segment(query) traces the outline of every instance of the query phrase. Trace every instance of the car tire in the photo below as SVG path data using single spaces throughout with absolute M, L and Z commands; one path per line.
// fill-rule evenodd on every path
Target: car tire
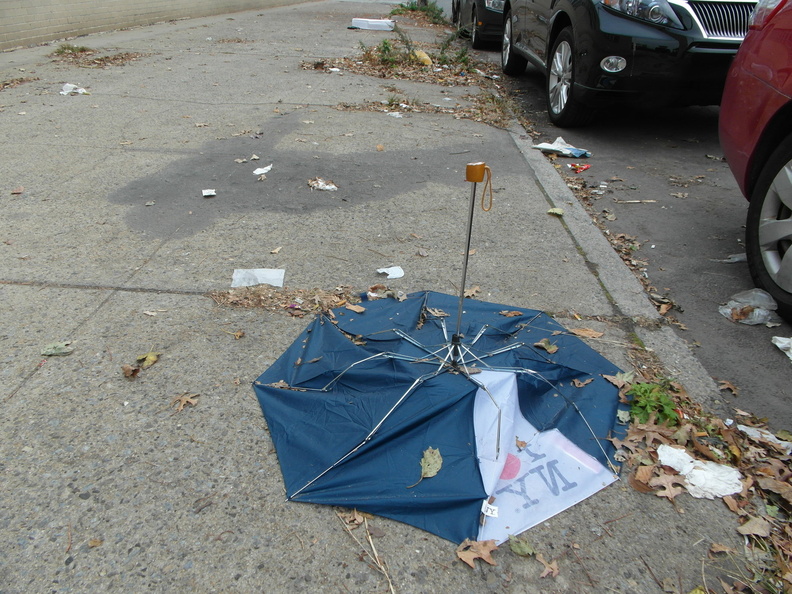
M 746 251 L 749 270 L 756 286 L 768 292 L 778 304 L 778 313 L 788 321 L 792 321 L 792 135 L 789 135 L 773 152 L 761 172 L 751 196 L 746 225 Z
M 571 27 L 566 27 L 559 34 L 554 41 L 547 65 L 546 80 L 545 86 L 547 106 L 550 122 L 559 127 L 578 127 L 590 123 L 593 113 L 578 101 L 575 95 L 575 81 L 574 77 L 575 63 L 575 44 L 573 32 Z
M 477 25 L 477 18 L 475 4 L 474 6 L 471 15 L 470 37 L 471 41 L 471 47 L 478 50 L 482 49 L 486 47 L 486 43 L 482 40 L 479 29 Z
M 501 64 L 503 73 L 509 75 L 519 75 L 525 72 L 527 64 L 527 60 L 522 56 L 516 53 L 514 49 L 513 42 L 512 14 L 510 10 L 505 16 L 502 40 L 501 57 Z

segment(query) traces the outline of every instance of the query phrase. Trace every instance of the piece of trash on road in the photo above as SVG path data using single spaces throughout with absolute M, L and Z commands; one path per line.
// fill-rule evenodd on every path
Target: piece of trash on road
M 86 89 L 70 83 L 63 84 L 60 94 L 65 96 L 70 95 L 91 95 Z
M 552 216 L 562 217 L 564 214 L 564 210 L 561 208 L 552 208 L 547 211 L 547 214 L 554 215 Z
M 214 197 L 217 195 L 215 189 L 206 189 L 202 190 L 202 196 L 205 198 L 209 198 Z
M 661 464 L 672 468 L 684 477 L 687 490 L 693 497 L 712 499 L 741 492 L 743 488 L 741 480 L 742 476 L 738 470 L 730 466 L 719 464 L 714 462 L 697 460 L 688 454 L 684 449 L 662 444 L 657 449 L 659 460 Z
M 591 157 L 591 152 L 585 149 L 578 148 L 568 143 L 562 138 L 562 137 L 558 137 L 553 143 L 542 143 L 532 146 L 532 148 L 540 150 L 545 153 L 551 153 L 567 157 L 584 158 Z
M 235 269 L 233 272 L 231 287 L 233 288 L 259 285 L 266 284 L 277 287 L 282 287 L 284 281 L 285 273 L 285 269 Z
M 22 185 L 11 190 L 11 194 L 14 195 L 20 195 L 24 193 L 24 188 Z
M 781 351 L 785 353 L 792 362 L 792 338 L 778 337 L 771 337 L 771 342 L 778 347 Z
M 148 201 L 143 205 L 147 207 L 149 206 L 153 206 L 157 203 L 154 201 Z
M 386 274 L 388 279 L 396 279 L 400 278 L 404 276 L 404 270 L 399 266 L 391 266 L 388 267 L 377 269 L 377 273 L 382 274 Z
M 733 295 L 727 304 L 720 306 L 718 310 L 722 315 L 732 321 L 748 325 L 759 325 L 763 324 L 769 327 L 779 325 L 781 321 L 779 317 L 775 312 L 777 305 L 771 295 L 762 289 L 754 288 Z
M 386 19 L 352 18 L 350 29 L 379 30 L 388 31 L 392 31 L 395 25 L 395 21 L 388 19 Z
M 332 180 L 325 180 L 321 178 L 318 177 L 308 180 L 308 185 L 313 189 L 325 191 L 337 191 L 338 187 L 334 183 Z
M 74 347 L 70 346 L 72 342 L 57 342 L 45 346 L 42 350 L 41 353 L 42 356 L 65 356 L 70 354 L 74 351 Z
M 778 446 L 789 456 L 792 452 L 792 442 L 780 440 L 770 432 L 765 429 L 738 424 L 737 428 L 751 438 L 757 441 L 766 441 Z M 792 339 L 781 339 L 786 340 L 788 344 Z M 774 339 L 780 337 L 774 337 Z
M 403 116 L 401 112 L 388 112 L 386 115 L 396 118 L 403 118 Z
M 426 66 L 432 66 L 432 60 L 426 52 L 422 50 L 413 50 L 412 57 L 422 64 Z
M 747 262 L 747 255 L 744 251 L 743 253 L 732 254 L 727 256 L 725 259 L 716 259 L 710 260 L 714 262 L 727 263 L 734 263 Z
M 580 173 L 587 170 L 591 168 L 591 164 L 583 164 L 571 163 L 573 164 L 568 164 L 567 167 L 571 169 L 574 173 Z
M 254 175 L 263 175 L 267 173 L 272 169 L 273 165 L 272 164 L 268 165 L 268 166 L 255 169 L 253 172 Z

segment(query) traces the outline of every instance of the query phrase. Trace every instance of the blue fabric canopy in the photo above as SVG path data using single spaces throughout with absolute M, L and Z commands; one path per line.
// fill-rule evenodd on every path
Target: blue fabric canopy
M 612 445 L 605 439 L 614 435 L 619 392 L 600 375 L 617 373 L 619 369 L 543 312 L 465 299 L 462 321 L 462 362 L 449 360 L 451 331 L 445 322 L 456 319 L 458 299 L 444 294 L 427 292 L 413 294 L 403 301 L 385 299 L 366 302 L 362 314 L 341 308 L 333 310 L 333 317 L 318 316 L 272 366 L 253 383 L 276 448 L 289 500 L 344 506 L 402 521 L 456 542 L 476 537 L 483 502 L 489 496 L 481 480 L 474 428 L 474 398 L 480 387 L 475 380 L 478 369 L 515 372 L 521 414 L 541 432 L 554 428 L 604 466 L 611 466 Z M 442 454 L 442 470 L 434 477 L 421 480 L 420 458 L 429 446 Z M 553 355 L 532 345 L 546 338 L 559 348 Z M 593 380 L 579 388 L 571 384 L 575 380 Z

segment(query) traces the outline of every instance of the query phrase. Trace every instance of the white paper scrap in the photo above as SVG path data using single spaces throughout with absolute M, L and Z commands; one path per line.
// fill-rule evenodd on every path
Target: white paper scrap
M 391 266 L 389 267 L 381 268 L 376 271 L 380 274 L 386 274 L 388 280 L 402 278 L 405 274 L 403 269 L 399 266 Z
M 277 287 L 282 287 L 284 281 L 285 273 L 285 269 L 234 269 L 231 286 L 233 288 L 237 287 L 252 286 L 262 284 L 266 284 Z
M 671 467 L 683 476 L 688 492 L 694 497 L 712 499 L 736 493 L 742 491 L 743 486 L 741 482 L 742 476 L 738 470 L 732 467 L 709 461 L 698 460 L 689 455 L 686 450 L 662 444 L 658 447 L 657 452 L 661 464 Z
M 65 96 L 68 95 L 79 94 L 90 95 L 90 93 L 85 89 L 76 85 L 69 83 L 63 85 L 60 94 Z
M 790 455 L 792 452 L 792 442 L 780 440 L 774 435 L 765 429 L 737 424 L 738 429 L 753 439 L 766 441 L 777 445 L 785 451 L 786 455 Z
M 271 163 L 269 166 L 258 168 L 254 170 L 253 174 L 256 175 L 263 175 L 267 173 L 272 169 L 273 165 Z
M 351 28 L 370 30 L 383 30 L 390 31 L 394 29 L 395 21 L 387 19 L 352 18 Z
M 206 189 L 202 190 L 202 196 L 205 197 L 212 197 L 216 196 L 216 190 L 214 189 Z

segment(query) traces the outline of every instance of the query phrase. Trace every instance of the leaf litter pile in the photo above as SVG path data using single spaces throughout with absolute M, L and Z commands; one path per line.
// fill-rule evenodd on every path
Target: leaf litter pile
M 124 52 L 111 55 L 100 55 L 100 52 L 83 46 L 76 46 L 69 44 L 63 44 L 56 50 L 49 55 L 54 61 L 64 64 L 85 68 L 108 68 L 112 66 L 121 66 L 136 61 L 147 54 L 132 52 Z
M 294 289 L 274 287 L 265 284 L 248 287 L 240 287 L 224 291 L 213 292 L 208 295 L 219 305 L 250 308 L 262 308 L 269 311 L 301 318 L 306 315 L 323 313 L 332 317 L 332 309 L 345 306 L 354 305 L 361 301 L 359 293 L 353 292 L 350 287 L 341 286 L 331 290 L 313 289 Z

